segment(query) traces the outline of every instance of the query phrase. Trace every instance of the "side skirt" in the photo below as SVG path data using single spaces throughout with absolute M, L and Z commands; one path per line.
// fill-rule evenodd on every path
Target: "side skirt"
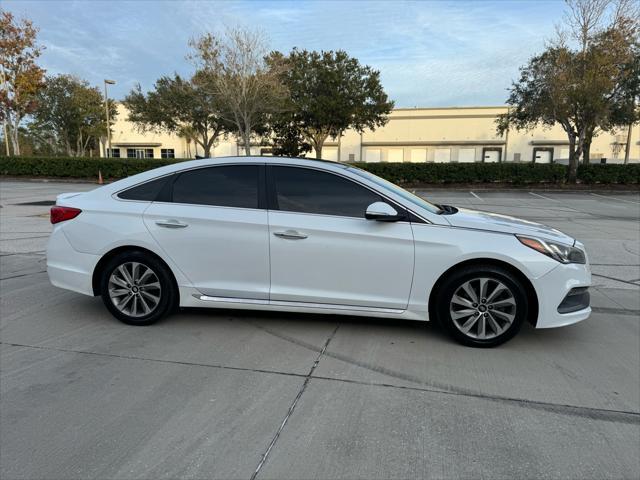
M 394 318 L 400 320 L 428 321 L 428 314 L 422 309 L 395 309 L 344 305 L 322 304 L 299 302 L 289 302 L 285 301 L 273 302 L 266 300 L 208 296 L 203 294 L 192 287 L 180 286 L 180 306 L 187 308 L 206 308 L 229 309 L 261 311 L 277 311 L 299 313 L 341 315 L 348 315 L 377 318 Z

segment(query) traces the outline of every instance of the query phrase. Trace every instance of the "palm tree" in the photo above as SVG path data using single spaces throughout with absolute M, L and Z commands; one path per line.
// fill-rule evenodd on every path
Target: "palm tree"
M 180 127 L 177 134 L 179 138 L 184 138 L 186 143 L 186 149 L 187 157 L 191 158 L 191 154 L 190 147 L 192 141 L 194 141 L 196 134 L 195 129 L 191 126 L 185 125 Z M 197 145 L 196 148 L 197 150 Z

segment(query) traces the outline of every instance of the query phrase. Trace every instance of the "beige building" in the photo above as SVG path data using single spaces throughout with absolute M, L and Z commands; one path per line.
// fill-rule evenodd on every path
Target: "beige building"
M 548 163 L 552 162 L 567 163 L 569 150 L 566 135 L 559 126 L 548 129 L 539 127 L 531 131 L 510 131 L 503 136 L 497 136 L 495 129 L 495 120 L 500 113 L 506 112 L 507 106 L 494 107 L 398 108 L 392 112 L 386 125 L 374 131 L 366 131 L 361 134 L 350 129 L 339 139 L 327 141 L 323 149 L 323 159 L 353 162 L 459 162 L 463 163 L 508 161 Z M 164 132 L 141 132 L 127 119 L 128 114 L 124 106 L 119 105 L 117 119 L 113 128 L 111 143 L 114 157 L 153 158 L 194 158 L 203 154 L 202 148 L 182 137 Z M 592 162 L 620 163 L 624 161 L 627 133 L 627 128 L 615 133 L 602 133 L 594 139 L 591 149 Z M 240 148 L 232 135 L 221 140 L 213 151 L 213 156 L 244 155 L 244 149 Z M 633 125 L 629 162 L 640 163 L 640 125 Z M 257 145 L 251 147 L 253 155 L 267 154 L 268 148 Z M 312 151 L 308 156 L 315 156 Z

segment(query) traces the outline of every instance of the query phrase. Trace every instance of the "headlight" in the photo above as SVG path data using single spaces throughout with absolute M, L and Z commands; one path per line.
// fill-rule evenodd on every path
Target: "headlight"
M 531 237 L 516 235 L 519 241 L 523 244 L 564 264 L 575 263 L 582 264 L 586 264 L 586 257 L 584 251 L 579 248 L 558 243 Z

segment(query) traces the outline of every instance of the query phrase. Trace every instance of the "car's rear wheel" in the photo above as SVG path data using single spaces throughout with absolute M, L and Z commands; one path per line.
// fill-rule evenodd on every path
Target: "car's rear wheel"
M 520 281 L 507 270 L 496 266 L 487 265 L 465 267 L 454 272 L 445 279 L 440 288 L 436 299 L 437 303 L 435 310 L 437 318 L 454 339 L 465 345 L 477 347 L 491 347 L 496 346 L 510 339 L 518 332 L 527 316 L 528 306 L 526 293 Z
M 157 321 L 172 310 L 175 303 L 176 293 L 169 270 L 162 262 L 147 253 L 138 251 L 120 253 L 110 260 L 102 271 L 101 282 L 101 293 L 103 301 L 110 312 L 122 322 L 133 325 L 149 325 Z

